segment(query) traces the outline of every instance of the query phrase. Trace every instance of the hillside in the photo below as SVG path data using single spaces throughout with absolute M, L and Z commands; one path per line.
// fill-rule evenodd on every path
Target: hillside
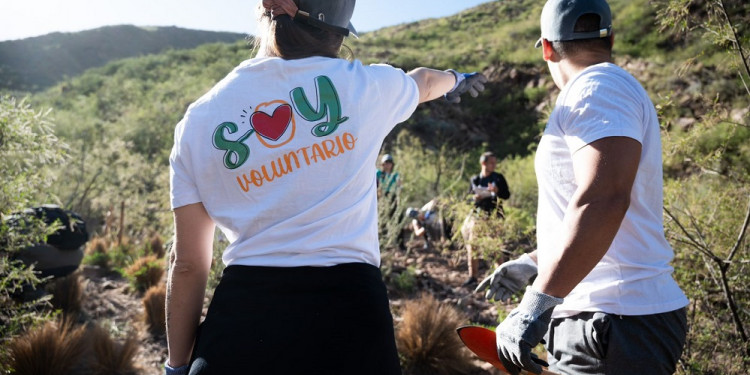
M 478 156 L 491 149 L 499 156 L 498 170 L 506 177 L 513 195 L 504 205 L 505 217 L 489 224 L 478 240 L 485 261 L 480 272 L 488 273 L 496 260 L 509 253 L 515 256 L 535 248 L 537 190 L 533 155 L 558 92 L 538 49 L 533 48 L 543 0 L 492 1 L 449 17 L 399 25 L 367 33 L 345 42 L 354 57 L 366 63 L 387 63 L 407 71 L 418 66 L 483 72 L 489 79 L 484 92 L 457 105 L 438 100 L 419 105 L 415 113 L 387 137 L 382 152 L 392 153 L 403 182 L 395 207 L 378 208 L 382 266 L 397 323 L 401 315 L 401 304 L 425 292 L 462 310 L 472 322 L 491 325 L 514 305 L 486 303 L 478 293 L 460 287 L 467 266 L 460 234 L 427 252 L 415 241 L 403 252 L 396 243 L 407 221 L 400 213 L 438 197 L 454 234 L 470 209 L 466 199 L 467 178 L 478 171 Z M 750 68 L 738 56 L 738 49 L 750 57 L 750 2 L 743 0 L 609 0 L 614 14 L 615 41 L 614 61 L 640 80 L 657 108 L 661 127 L 664 168 L 664 225 L 667 238 L 674 251 L 674 276 L 689 298 L 689 338 L 677 374 L 747 374 L 750 367 L 750 343 L 744 330 L 750 322 L 750 239 L 750 108 Z M 118 231 L 125 240 L 103 256 L 114 270 L 132 266 L 152 234 L 171 238 L 173 226 L 169 202 L 168 156 L 172 146 L 174 127 L 191 104 L 253 52 L 246 41 L 234 40 L 123 58 L 86 70 L 29 95 L 22 103 L 33 109 L 18 119 L 19 128 L 53 129 L 57 138 L 29 141 L 28 156 L 8 164 L 6 184 L 17 183 L 22 191 L 7 202 L 56 202 L 85 216 L 95 234 L 112 241 Z M 162 338 L 142 344 L 156 367 L 163 359 L 164 345 Z M 25 174 L 14 173 L 20 168 L 47 174 L 39 183 L 26 183 Z M 125 280 L 118 280 L 109 297 L 116 301 L 123 296 Z M 227 244 L 217 236 L 215 257 Z M 59 164 L 39 162 L 60 154 Z M 218 275 L 221 267 L 217 257 L 211 275 Z M 130 294 L 127 306 L 138 305 L 138 300 Z M 121 322 L 137 319 L 123 313 Z M 716 8 L 726 6 L 726 15 Z
M 538 51 L 532 46 L 538 35 L 539 1 L 524 0 L 519 2 L 492 1 L 450 17 L 406 24 L 374 31 L 346 41 L 354 56 L 366 63 L 386 62 L 406 70 L 419 66 L 470 71 L 483 71 L 490 79 L 487 90 L 481 97 L 458 106 L 447 105 L 439 101 L 422 105 L 405 127 L 418 136 L 430 147 L 439 148 L 445 146 L 466 150 L 485 144 L 501 156 L 529 154 L 543 126 L 545 113 L 557 92 Z M 196 99 L 235 65 L 252 55 L 246 41 L 117 61 L 73 78 L 38 97 L 40 105 L 55 107 L 61 134 L 82 134 L 84 129 L 101 123 L 105 132 L 112 128 L 126 128 L 125 140 L 136 142 L 138 152 L 164 161 L 171 141 L 171 128 L 179 119 L 187 104 Z M 699 116 L 706 112 L 705 104 L 695 99 L 704 87 L 721 94 L 723 98 L 736 98 L 742 89 L 728 63 L 728 56 L 705 39 L 691 38 L 679 32 L 663 32 L 655 25 L 656 7 L 646 0 L 630 1 L 611 1 L 616 17 L 615 59 L 621 64 L 630 66 L 658 104 L 660 93 L 680 93 L 679 104 L 670 109 L 675 117 Z M 697 55 L 700 63 L 686 69 L 682 65 Z M 745 20 L 749 14 L 746 8 L 741 15 Z M 388 147 L 396 137 L 395 133 L 387 142 Z M 147 129 L 138 129 L 147 122 Z
M 42 36 L 19 40 L 0 42 L 0 90 L 5 89 L 28 91 L 39 91 L 55 84 L 66 78 L 78 76 L 89 68 L 102 66 L 109 62 L 120 59 L 158 53 L 171 49 L 190 49 L 206 43 L 221 42 L 234 42 L 246 38 L 243 34 L 224 32 L 215 32 L 192 30 L 173 27 L 154 27 L 146 28 L 127 25 L 105 27 L 74 33 L 54 33 Z

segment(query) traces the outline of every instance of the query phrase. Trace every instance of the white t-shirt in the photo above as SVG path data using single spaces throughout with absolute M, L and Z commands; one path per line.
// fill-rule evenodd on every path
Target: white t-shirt
M 174 145 L 170 158 L 171 208 L 202 202 L 210 216 L 231 243 L 222 256 L 226 265 L 291 266 L 328 266 L 344 263 L 360 262 L 380 266 L 377 226 L 375 166 L 382 141 L 395 125 L 408 119 L 418 104 L 419 92 L 415 81 L 401 70 L 385 65 L 363 66 L 360 62 L 320 57 L 302 59 L 256 58 L 243 62 L 206 94 L 190 106 L 175 131 Z
M 669 264 L 673 257 L 673 252 L 664 235 L 662 218 L 663 190 L 660 128 L 654 106 L 642 86 L 627 72 L 613 64 L 605 63 L 589 67 L 568 82 L 560 94 L 538 147 L 535 166 L 539 187 L 539 201 L 537 217 L 538 250 L 540 258 L 561 251 L 561 236 L 564 214 L 577 187 L 573 169 L 572 154 L 588 144 L 604 137 L 623 136 L 637 140 L 642 146 L 641 158 L 631 194 L 631 203 L 611 246 L 600 262 L 573 290 L 555 310 L 553 317 L 570 316 L 582 311 L 599 311 L 622 315 L 645 315 L 672 311 L 687 305 L 687 299 L 671 275 L 673 269 Z

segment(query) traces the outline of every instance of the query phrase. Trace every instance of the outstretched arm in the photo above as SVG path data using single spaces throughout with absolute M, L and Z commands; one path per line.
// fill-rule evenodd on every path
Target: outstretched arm
M 413 70 L 407 73 L 417 83 L 420 95 L 419 103 L 421 103 L 435 99 L 445 95 L 446 99 L 450 102 L 457 103 L 461 101 L 460 96 L 467 92 L 474 97 L 478 96 L 479 92 L 484 91 L 484 85 L 487 81 L 486 77 L 480 73 L 459 73 L 453 70 L 443 71 L 422 67 Z
M 452 73 L 448 71 L 442 71 L 424 67 L 420 67 L 406 73 L 415 80 L 419 89 L 420 97 L 419 102 L 421 103 L 441 97 L 453 88 L 456 83 L 456 76 Z
M 175 241 L 170 259 L 171 264 L 168 277 L 166 309 L 167 325 L 167 337 L 169 357 L 168 362 L 171 367 L 179 367 L 185 365 L 189 362 L 203 306 L 205 290 L 212 259 L 212 251 L 215 226 L 202 203 L 197 203 L 174 209 L 175 233 Z

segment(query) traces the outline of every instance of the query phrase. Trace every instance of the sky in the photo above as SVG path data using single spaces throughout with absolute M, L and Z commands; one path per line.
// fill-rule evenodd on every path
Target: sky
M 254 10 L 260 0 L 0 0 L 0 41 L 22 39 L 57 32 L 75 32 L 109 25 L 170 26 L 201 30 L 238 32 L 248 34 L 255 34 L 257 30 L 255 21 Z M 431 18 L 444 17 L 492 0 L 358 0 L 351 22 L 360 33 L 375 30 L 384 27 Z

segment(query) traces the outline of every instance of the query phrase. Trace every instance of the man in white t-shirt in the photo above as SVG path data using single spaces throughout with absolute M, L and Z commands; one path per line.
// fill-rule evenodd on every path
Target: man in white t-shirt
M 541 15 L 542 36 L 538 42 L 555 83 L 561 90 L 537 151 L 535 165 L 539 188 L 537 223 L 538 250 L 502 266 L 481 286 L 490 285 L 489 295 L 508 297 L 502 289 L 519 288 L 538 272 L 532 285 L 527 288 L 521 302 L 497 328 L 498 355 L 512 373 L 518 373 L 520 367 L 538 374 L 542 370 L 530 350 L 545 338 L 551 370 L 567 374 L 672 374 L 681 355 L 686 333 L 685 307 L 689 302 L 671 275 L 673 252 L 664 236 L 662 218 L 662 170 L 660 128 L 654 107 L 646 92 L 632 76 L 612 63 L 611 53 L 613 40 L 610 9 L 605 0 L 548 0 Z

